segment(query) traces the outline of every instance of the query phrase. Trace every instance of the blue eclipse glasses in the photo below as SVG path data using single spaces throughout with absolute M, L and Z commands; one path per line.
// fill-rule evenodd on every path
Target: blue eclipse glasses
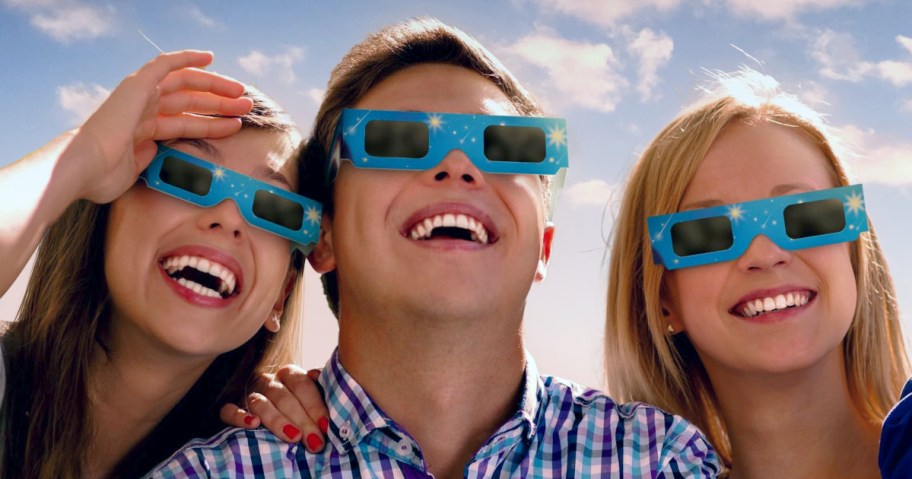
M 138 176 L 152 189 L 201 207 L 210 207 L 229 199 L 235 202 L 243 218 L 250 224 L 291 241 L 294 248 L 308 254 L 318 240 L 323 204 L 305 197 L 171 148 L 159 143 L 158 152 L 148 167 Z
M 329 165 L 328 180 L 335 178 L 341 160 L 347 160 L 358 168 L 409 170 L 428 170 L 439 164 L 448 153 L 455 149 L 461 150 L 484 173 L 554 175 L 568 166 L 566 120 L 557 118 L 392 111 L 344 109 L 338 124 Z
M 654 262 L 671 270 L 734 260 L 743 254 L 757 235 L 764 235 L 785 250 L 795 250 L 851 241 L 858 238 L 860 233 L 868 230 L 862 186 L 857 185 L 813 191 L 746 202 L 649 217 L 647 220 Z

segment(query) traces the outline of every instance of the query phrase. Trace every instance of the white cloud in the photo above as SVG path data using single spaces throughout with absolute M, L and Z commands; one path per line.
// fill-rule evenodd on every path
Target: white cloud
M 817 32 L 817 37 L 811 40 L 811 57 L 817 61 L 820 66 L 820 73 L 826 78 L 856 82 L 860 81 L 871 72 L 874 67 L 871 63 L 862 59 L 855 45 L 854 37 L 849 34 L 836 32 L 828 29 Z
M 632 15 L 642 10 L 670 11 L 680 4 L 682 0 L 612 0 L 608 1 L 602 0 L 539 0 L 539 4 L 548 9 L 555 9 L 560 12 L 603 27 L 614 27 L 619 20 Z
M 798 97 L 802 102 L 816 110 L 820 110 L 822 106 L 829 105 L 828 98 L 830 98 L 830 92 L 822 84 L 812 81 L 808 81 L 800 83 L 797 93 Z
M 854 38 L 851 34 L 834 32 L 828 29 L 812 33 L 815 37 L 811 39 L 811 57 L 815 59 L 820 66 L 820 74 L 831 79 L 858 82 L 868 77 L 878 77 L 897 87 L 902 87 L 912 83 L 912 62 L 889 60 L 874 62 L 864 60 L 856 47 Z M 912 47 L 912 39 L 898 35 L 895 40 L 904 48 Z
M 864 183 L 878 183 L 890 186 L 912 186 L 912 143 L 903 141 L 897 142 L 880 136 L 873 129 L 864 129 L 854 125 L 844 125 L 835 129 L 837 133 L 856 154 L 849 157 L 847 161 L 855 180 Z
M 304 58 L 305 50 L 303 47 L 287 47 L 285 52 L 269 56 L 257 50 L 253 50 L 249 54 L 238 59 L 239 65 L 248 73 L 254 76 L 261 77 L 276 77 L 285 84 L 293 84 L 297 79 L 294 69 L 295 64 Z
M 220 29 L 224 28 L 224 25 L 207 15 L 196 5 L 190 5 L 188 6 L 181 7 L 180 12 L 183 16 L 204 27 L 212 29 Z
M 628 51 L 638 59 L 639 65 L 638 71 L 639 79 L 636 88 L 644 102 L 657 98 L 652 93 L 658 82 L 657 70 L 670 60 L 674 46 L 672 38 L 663 32 L 656 33 L 646 27 L 637 34 L 628 46 Z
M 899 44 L 911 53 L 912 53 L 912 38 L 901 35 L 896 35 L 895 39 Z
M 627 87 L 628 81 L 618 72 L 621 66 L 618 58 L 609 44 L 580 42 L 562 38 L 547 30 L 542 30 L 519 39 L 516 43 L 505 48 L 508 54 L 517 56 L 522 61 L 545 70 L 548 74 L 550 88 L 557 91 L 559 99 L 579 106 L 608 112 L 613 111 L 620 100 L 622 90 Z
M 320 105 L 322 102 L 326 90 L 317 88 L 310 88 L 305 93 L 316 105 Z
M 64 43 L 74 40 L 97 38 L 112 33 L 117 22 L 114 8 L 110 6 L 104 7 L 84 4 L 76 0 L 41 0 L 37 1 L 15 0 L 4 0 L 5 5 L 22 10 L 29 16 L 31 24 L 39 30 Z
M 802 13 L 809 11 L 819 11 L 843 7 L 862 6 L 867 0 L 767 0 L 763 1 L 749 0 L 726 0 L 726 4 L 732 12 L 739 16 L 769 20 L 790 20 Z
M 565 188 L 560 197 L 567 200 L 572 207 L 585 206 L 606 206 L 614 197 L 618 189 L 616 185 L 609 184 L 603 180 L 595 179 L 578 183 Z
M 881 78 L 886 80 L 895 86 L 901 87 L 912 83 L 912 63 L 887 60 L 889 61 L 882 61 L 877 64 L 877 70 Z
M 74 125 L 80 124 L 94 112 L 98 107 L 110 94 L 110 90 L 96 84 L 86 85 L 82 83 L 73 83 L 73 84 L 61 86 L 57 88 L 58 102 L 63 109 L 71 114 L 71 120 Z
M 907 98 L 909 99 L 905 99 L 902 103 L 901 110 L 907 112 L 912 113 L 912 98 Z

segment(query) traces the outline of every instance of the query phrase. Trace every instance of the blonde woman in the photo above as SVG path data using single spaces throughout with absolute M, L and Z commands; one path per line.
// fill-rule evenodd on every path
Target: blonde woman
M 607 385 L 611 394 L 623 401 L 645 401 L 688 419 L 705 431 L 733 478 L 776 477 L 876 477 L 880 424 L 898 396 L 909 370 L 891 278 L 858 189 L 852 187 L 832 135 L 815 112 L 780 91 L 774 79 L 748 70 L 734 76 L 719 76 L 719 89 L 672 121 L 648 146 L 630 174 L 611 243 L 606 330 Z M 796 225 L 802 216 L 813 224 L 808 231 Z M 815 224 L 818 218 L 832 218 L 835 224 Z
M 6 377 L 0 428 L 0 474 L 4 477 L 138 477 L 191 438 L 211 435 L 223 427 L 218 419 L 218 405 L 244 396 L 256 374 L 291 360 L 297 343 L 302 255 L 290 246 L 307 242 L 263 223 L 254 223 L 251 214 L 281 223 L 286 216 L 268 202 L 320 207 L 294 191 L 298 174 L 291 158 L 301 139 L 294 126 L 273 102 L 238 82 L 200 69 L 212 61 L 212 53 L 186 51 L 161 55 L 123 81 L 82 127 L 59 137 L 38 151 L 0 170 L 0 262 L 4 265 L 0 291 L 5 292 L 40 241 L 36 262 L 16 321 L 2 337 L 2 369 Z M 247 202 L 232 198 L 228 188 L 247 186 L 243 193 L 262 195 Z M 220 200 L 204 206 L 186 192 Z M 199 180 L 211 186 L 205 193 Z

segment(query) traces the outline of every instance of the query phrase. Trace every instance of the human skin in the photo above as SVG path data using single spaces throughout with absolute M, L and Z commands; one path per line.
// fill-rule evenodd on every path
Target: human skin
M 478 448 L 514 410 L 524 367 L 522 343 L 522 318 L 525 299 L 534 280 L 544 277 L 553 230 L 546 222 L 539 176 L 482 174 L 460 150 L 452 150 L 438 166 L 426 171 L 359 170 L 344 162 L 335 181 L 334 217 L 324 216 L 322 237 L 310 259 L 317 272 L 337 270 L 340 290 L 340 360 L 352 376 L 370 393 L 373 400 L 416 439 L 435 477 L 462 477 L 462 468 Z M 493 83 L 471 70 L 448 65 L 424 64 L 398 71 L 370 89 L 353 108 L 504 115 L 517 113 L 508 99 Z M 447 212 L 468 214 L 483 222 L 493 241 L 486 244 L 444 237 L 421 240 L 410 239 L 409 231 L 413 224 L 430 215 Z
M 855 278 L 850 260 L 849 242 L 793 251 L 784 250 L 763 235 L 754 238 L 744 255 L 733 261 L 665 272 L 663 280 L 666 294 L 663 305 L 675 330 L 687 333 L 709 375 L 732 441 L 734 464 L 731 477 L 865 477 L 876 472 L 877 425 L 868 424 L 856 410 L 847 385 L 842 344 L 854 315 L 857 298 Z M 714 142 L 684 194 L 680 210 L 722 205 L 837 186 L 822 151 L 797 129 L 766 122 L 730 124 Z M 783 294 L 794 291 L 810 296 L 808 304 L 748 318 L 741 314 L 745 300 Z

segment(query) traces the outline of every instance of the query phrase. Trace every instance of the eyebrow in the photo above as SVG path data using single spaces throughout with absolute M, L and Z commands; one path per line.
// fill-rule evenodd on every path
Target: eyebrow
M 258 178 L 270 179 L 281 183 L 287 187 L 289 191 L 294 191 L 294 189 L 287 177 L 281 172 L 273 169 L 267 166 L 260 166 L 255 169 L 254 173 Z
M 769 197 L 781 196 L 798 191 L 804 192 L 816 189 L 805 183 L 789 183 L 777 185 L 770 190 Z M 696 209 L 700 209 L 729 204 L 713 198 L 694 202 L 687 203 L 680 208 L 679 211 L 684 211 Z
M 177 139 L 170 143 L 170 145 L 181 144 L 188 144 L 200 150 L 217 159 L 221 160 L 222 158 L 219 150 L 212 144 L 202 139 Z
M 261 165 L 256 168 L 253 173 L 254 177 L 262 179 L 273 180 L 285 185 L 289 191 L 295 191 L 289 180 L 283 173 L 270 167 Z M 218 160 L 222 161 L 222 156 L 218 148 L 206 141 L 201 139 L 178 139 L 169 144 L 173 145 L 182 143 L 190 145 L 200 150 Z

